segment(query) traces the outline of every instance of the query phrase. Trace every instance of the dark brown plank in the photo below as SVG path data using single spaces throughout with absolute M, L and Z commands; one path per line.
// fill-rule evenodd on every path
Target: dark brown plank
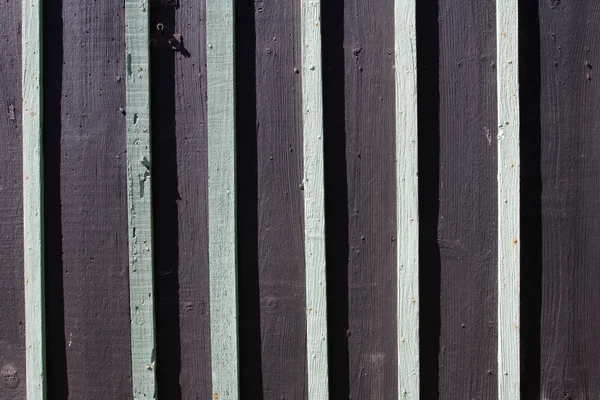
M 303 198 L 301 189 L 303 164 L 301 112 L 300 41 L 300 2 L 296 0 L 276 1 L 254 1 L 255 34 L 256 126 L 238 126 L 240 135 L 256 133 L 257 231 L 257 247 L 260 302 L 260 328 L 262 372 L 262 395 L 266 399 L 305 399 L 307 395 L 306 353 L 305 280 L 303 209 Z M 240 258 L 240 270 L 247 265 L 244 259 Z M 245 64 L 238 62 L 237 70 L 245 69 Z M 238 147 L 238 151 L 245 151 L 245 147 Z
M 205 399 L 211 397 L 211 375 L 208 268 L 207 195 L 207 141 L 205 120 L 206 116 L 206 87 L 204 2 L 183 2 L 180 8 L 157 6 L 152 9 L 152 109 L 153 191 L 157 336 L 157 373 L 159 397 L 169 399 Z M 168 42 L 174 33 L 183 36 L 183 48 L 176 53 Z M 156 27 L 161 22 L 165 32 L 159 32 Z
M 0 222 L 0 320 L 0 399 L 25 399 L 25 350 L 23 276 L 22 150 L 21 107 L 21 54 L 20 23 L 21 19 L 20 2 L 11 1 L 0 4 L 0 25 L 6 29 L 6 33 L 0 43 L 0 52 L 2 59 L 0 66 L 0 141 L 2 145 L 0 149 Z
M 59 212 L 62 235 L 62 259 L 48 266 L 51 276 L 62 273 L 64 294 L 64 345 L 66 349 L 66 376 L 69 399 L 132 399 L 130 349 L 130 323 L 128 285 L 128 251 L 126 187 L 125 116 L 120 108 L 125 108 L 124 16 L 122 3 L 118 1 L 84 2 L 65 0 L 62 4 L 62 33 L 63 50 L 62 81 L 60 108 L 60 131 L 54 126 L 47 127 L 50 141 L 56 146 L 52 149 L 60 154 L 60 180 L 46 183 L 60 187 L 60 206 L 47 213 Z M 49 36 L 44 41 L 61 40 L 60 36 Z M 46 54 L 47 58 L 60 57 L 60 54 Z M 50 106 L 55 109 L 58 103 Z
M 344 73 L 346 152 L 348 227 L 347 237 L 348 315 L 349 399 L 389 399 L 397 397 L 396 261 L 395 235 L 396 237 L 395 130 L 394 41 L 393 0 L 374 2 L 344 1 Z
M 541 386 L 543 398 L 590 399 L 600 397 L 600 340 L 597 334 L 600 329 L 600 294 L 597 289 L 600 278 L 600 246 L 600 203 L 597 198 L 600 191 L 600 119 L 597 109 L 600 99 L 599 80 L 596 69 L 600 64 L 600 32 L 597 27 L 600 16 L 600 3 L 592 0 L 574 2 L 554 1 L 539 1 L 541 56 L 541 159 L 542 191 L 542 247 L 543 251 L 541 349 Z
M 440 137 L 440 203 L 438 225 L 438 241 L 441 265 L 440 310 L 441 320 L 439 366 L 439 395 L 441 399 L 492 398 L 497 397 L 497 343 L 496 326 L 497 232 L 496 129 L 495 28 L 495 2 L 441 0 L 439 4 L 439 47 Z

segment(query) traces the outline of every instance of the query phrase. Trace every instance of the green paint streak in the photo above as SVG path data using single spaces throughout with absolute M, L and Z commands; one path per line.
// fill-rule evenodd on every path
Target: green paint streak
M 125 30 L 127 66 L 126 93 L 127 121 L 126 125 L 129 243 L 131 335 L 132 374 L 134 399 L 156 399 L 155 358 L 155 327 L 153 277 L 153 251 L 151 185 L 150 115 L 149 48 L 149 17 L 144 0 L 125 0 L 126 32 Z
M 235 138 L 234 49 L 234 0 L 206 0 L 207 72 L 207 91 L 208 169 L 209 258 L 212 383 L 213 398 L 221 400 L 235 400 L 239 399 L 237 307 L 237 250 L 236 245 Z
M 40 29 L 42 18 L 41 0 L 24 0 L 22 4 L 22 69 L 23 123 L 23 186 L 24 232 L 25 324 L 26 346 L 26 391 L 28 400 L 46 400 L 45 338 L 43 232 L 43 208 L 42 113 L 41 66 L 42 62 Z

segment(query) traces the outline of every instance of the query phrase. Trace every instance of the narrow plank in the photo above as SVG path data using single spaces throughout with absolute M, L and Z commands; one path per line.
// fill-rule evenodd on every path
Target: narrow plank
M 344 0 L 344 78 L 346 146 L 345 150 L 348 202 L 348 252 L 347 256 L 348 296 L 348 319 L 349 399 L 398 399 L 398 364 L 404 361 L 398 359 L 398 335 L 397 284 L 398 238 L 396 189 L 396 93 L 394 65 L 397 57 L 407 57 L 406 53 L 395 55 L 395 4 L 393 0 L 362 2 Z
M 150 97 L 149 10 L 144 2 L 133 0 L 125 0 L 126 75 L 126 96 L 127 118 L 126 130 L 127 152 L 128 209 L 130 288 L 132 378 L 134 398 L 156 398 L 155 365 L 155 323 L 154 318 L 152 209 L 150 129 Z
M 439 52 L 440 134 L 438 242 L 441 266 L 440 291 L 440 320 L 439 399 L 497 398 L 497 293 L 497 160 L 496 129 L 497 125 L 495 3 L 470 0 L 440 0 L 439 5 Z
M 43 209 L 42 112 L 41 108 L 42 100 L 42 83 L 41 20 L 42 12 L 41 3 L 36 0 L 24 0 L 22 4 L 22 100 L 23 136 L 23 199 L 25 303 L 26 372 L 27 394 L 28 400 L 41 400 L 46 398 L 45 346 L 44 287 L 43 230 Z
M 256 125 L 247 127 L 248 131 L 240 134 L 256 134 L 257 230 L 257 248 L 260 307 L 260 328 L 262 375 L 262 395 L 265 400 L 285 398 L 303 400 L 308 397 L 307 372 L 307 328 L 306 276 L 303 179 L 304 169 L 303 164 L 302 87 L 303 77 L 301 23 L 302 8 L 300 0 L 254 1 L 255 49 Z
M 539 2 L 541 79 L 540 107 L 541 124 L 542 230 L 542 304 L 541 327 L 541 398 L 590 399 L 600 397 L 600 339 L 596 333 L 600 330 L 600 294 L 597 289 L 600 278 L 600 246 L 600 203 L 597 198 L 600 188 L 600 116 L 597 109 L 600 99 L 600 90 L 597 69 L 600 64 L 600 32 L 597 27 L 600 16 L 600 3 L 592 0 L 574 2 L 554 1 Z
M 498 323 L 498 399 L 520 399 L 520 224 L 520 194 L 519 105 L 518 32 L 518 2 L 501 0 L 496 2 L 497 80 L 498 132 L 497 138 L 498 182 Z
M 215 399 L 239 399 L 237 308 L 237 278 L 235 154 L 234 35 L 234 9 L 232 0 L 208 0 L 206 4 L 207 86 L 208 172 L 208 206 L 209 252 L 211 349 L 212 361 L 212 392 Z
M 153 210 L 153 223 L 155 282 L 157 360 L 158 399 L 211 399 L 211 377 L 209 299 L 207 178 L 206 93 L 206 73 L 205 2 L 182 2 L 177 9 L 158 2 L 151 8 L 151 74 L 159 79 L 151 79 L 151 104 L 152 148 L 161 150 L 153 152 Z M 183 49 L 175 52 L 169 42 L 173 34 L 181 34 Z M 164 24 L 163 33 L 156 29 L 158 23 Z
M 21 88 L 22 60 L 20 29 L 21 25 L 21 1 L 0 3 L 0 23 L 8 32 L 0 43 L 0 53 L 2 57 L 0 64 L 0 106 L 2 111 L 0 118 L 0 198 L 0 278 L 0 356 L 0 399 L 26 399 L 26 349 L 24 320 L 25 316 L 25 304 L 23 279 L 24 275 L 23 188 L 23 143 L 21 105 L 22 92 Z
M 45 27 L 54 35 L 45 36 L 49 54 L 61 54 L 60 61 L 53 57 L 47 57 L 47 63 L 52 65 L 51 75 L 46 76 L 46 83 L 53 82 L 44 116 L 52 116 L 53 124 L 45 124 L 45 142 L 52 154 L 47 154 L 52 181 L 45 188 L 52 193 L 51 206 L 45 216 L 60 226 L 50 226 L 48 239 L 58 248 L 48 249 L 49 261 L 46 267 L 46 276 L 51 276 L 52 292 L 58 296 L 52 301 L 60 301 L 60 295 L 64 293 L 64 305 L 53 305 L 52 330 L 56 337 L 60 333 L 64 338 L 62 342 L 55 337 L 53 345 L 65 347 L 48 349 L 52 356 L 49 360 L 49 371 L 56 380 L 49 382 L 54 398 L 67 395 L 71 398 L 116 399 L 133 399 L 131 384 L 131 323 L 129 309 L 126 140 L 125 91 L 125 45 L 123 38 L 125 27 L 123 4 L 120 0 L 82 3 L 76 0 L 64 0 L 58 10 L 53 9 Z M 60 371 L 66 367 L 66 380 Z M 64 309 L 64 327 L 60 313 Z M 54 185 L 60 186 L 58 195 Z M 62 15 L 55 15 L 61 9 Z
M 323 137 L 323 108 L 321 42 L 321 5 L 319 0 L 302 0 L 301 5 L 302 87 L 303 158 L 304 172 L 303 186 L 305 203 L 304 208 L 306 279 L 307 364 L 308 382 L 308 400 L 325 400 L 329 398 L 328 375 L 327 296 L 326 283 L 326 269 L 325 250 L 326 246 L 325 229 L 325 201 Z
M 397 245 L 397 298 L 398 342 L 398 398 L 420 399 L 419 350 L 419 232 L 418 177 L 417 69 L 416 28 L 416 1 L 394 0 L 395 51 L 396 131 L 396 157 Z

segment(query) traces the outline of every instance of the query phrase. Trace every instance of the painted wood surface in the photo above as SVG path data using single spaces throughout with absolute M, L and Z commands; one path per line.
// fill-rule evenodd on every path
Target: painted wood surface
M 486 398 L 492 399 L 498 397 L 497 386 L 497 208 L 496 83 L 496 64 L 495 3 L 466 0 L 457 2 L 444 0 L 439 3 L 439 123 L 440 129 L 438 241 L 441 273 L 440 292 L 439 397 L 443 399 Z
M 235 157 L 236 153 L 235 131 L 234 18 L 233 0 L 211 0 L 206 3 L 207 90 L 208 168 L 208 211 L 211 349 L 212 369 L 212 392 L 215 399 L 239 399 L 238 346 L 237 254 Z
M 306 267 L 306 299 L 308 400 L 325 400 L 329 398 L 328 367 L 326 264 L 325 249 L 326 248 L 324 199 L 325 195 L 324 174 L 322 81 L 321 36 L 321 1 L 305 0 L 301 2 L 302 99 L 303 153 L 304 178 L 302 183 L 304 195 L 305 259 Z
M 350 399 L 398 398 L 398 343 L 396 297 L 398 239 L 396 189 L 396 94 L 394 66 L 396 62 L 394 32 L 395 22 L 394 1 L 387 0 L 372 3 L 347 1 L 343 2 L 344 94 L 345 154 L 347 185 L 347 205 L 337 205 L 348 209 L 348 253 L 344 256 L 347 261 L 348 313 L 348 328 L 347 332 L 349 365 L 348 380 Z
M 22 93 L 21 89 L 22 67 L 21 38 L 16 35 L 10 35 L 0 42 L 0 51 L 2 58 L 0 65 L 0 104 L 2 108 L 0 115 L 0 142 L 2 146 L 0 153 L 0 226 L 0 269 L 2 276 L 0 280 L 0 344 L 0 398 L 24 399 L 26 395 L 26 370 L 24 278 L 23 259 L 24 255 L 23 208 L 23 176 Z M 17 32 L 21 23 L 21 2 L 4 2 L 0 7 L 0 24 L 10 32 Z
M 41 21 L 42 15 L 41 2 L 34 0 L 25 0 L 22 4 L 22 92 L 23 184 L 23 227 L 24 239 L 23 243 L 25 314 L 26 363 L 26 384 L 27 400 L 42 400 L 46 398 L 45 330 L 44 265 L 44 219 L 43 183 L 42 78 L 42 64 Z
M 44 125 L 46 221 L 46 272 L 47 296 L 52 298 L 47 307 L 49 398 L 132 399 L 128 283 L 125 115 L 125 69 L 124 16 L 121 2 L 112 1 L 90 2 L 65 1 L 54 7 L 44 7 L 44 37 L 53 39 L 44 41 L 45 54 L 62 54 L 62 57 L 45 57 L 44 107 Z
M 149 6 L 144 2 L 133 0 L 126 0 L 125 5 L 126 98 L 127 186 L 128 212 L 130 305 L 131 321 L 131 348 L 133 395 L 134 399 L 156 398 L 155 362 L 156 358 L 154 308 L 154 279 L 152 219 L 152 170 L 150 122 L 150 58 L 149 49 L 150 41 Z
M 520 289 L 520 192 L 519 111 L 518 6 L 517 2 L 496 1 L 497 79 L 498 131 L 497 135 L 498 185 L 498 303 L 497 307 L 498 313 L 498 399 L 520 399 Z
M 419 326 L 419 220 L 418 197 L 418 134 L 417 91 L 416 1 L 395 0 L 394 5 L 395 49 L 396 129 L 396 159 L 397 245 L 397 299 L 398 349 L 398 398 L 420 399 Z
M 545 2 L 539 1 L 541 73 L 540 112 L 541 123 L 542 229 L 542 299 L 541 322 L 541 398 L 595 398 L 600 396 L 600 343 L 595 333 L 600 327 L 597 311 L 600 307 L 600 295 L 597 290 L 600 277 L 598 240 L 600 236 L 600 205 L 598 201 L 600 154 L 600 120 L 595 106 L 600 100 L 596 67 L 600 64 L 600 36 L 597 25 L 600 14 L 599 4 L 594 1 L 566 2 L 557 1 Z
M 153 152 L 153 208 L 155 271 L 155 283 L 158 399 L 211 399 L 211 379 L 209 297 L 207 187 L 206 74 L 205 2 L 185 2 L 178 8 L 157 4 L 151 8 L 151 72 L 156 79 L 151 79 L 151 100 L 152 148 L 161 150 Z M 181 35 L 182 49 L 176 52 L 168 41 Z M 163 24 L 163 32 L 157 29 L 158 24 Z

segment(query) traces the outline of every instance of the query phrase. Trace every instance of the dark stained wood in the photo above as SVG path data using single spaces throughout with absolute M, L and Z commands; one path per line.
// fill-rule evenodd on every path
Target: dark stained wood
M 348 272 L 348 317 L 349 399 L 389 399 L 397 397 L 396 263 L 396 234 L 395 132 L 394 40 L 393 0 L 373 2 L 344 1 L 345 120 L 348 227 Z
M 63 49 L 60 151 L 60 182 L 45 182 L 49 185 L 60 185 L 62 244 L 62 265 L 64 292 L 64 329 L 69 399 L 131 399 L 130 322 L 129 308 L 127 210 L 126 192 L 125 109 L 124 15 L 123 6 L 120 1 L 84 2 L 65 0 L 63 4 Z M 59 54 L 46 54 L 46 58 L 62 56 Z M 59 264 L 48 268 L 60 268 Z
M 600 246 L 600 202 L 597 197 L 600 192 L 600 121 L 597 106 L 600 102 L 599 78 L 596 68 L 600 67 L 600 32 L 597 27 L 600 16 L 600 4 L 592 0 L 573 2 L 555 0 L 539 2 L 541 55 L 541 162 L 542 188 L 542 261 L 541 384 L 542 398 L 590 399 L 600 397 L 600 341 L 597 334 L 600 330 L 600 294 L 597 289 L 600 282 Z
M 178 8 L 159 6 L 152 8 L 151 34 L 153 38 L 152 53 L 152 115 L 153 191 L 157 336 L 157 373 L 159 397 L 169 399 L 206 399 L 211 397 L 211 374 L 209 306 L 207 207 L 207 156 L 206 115 L 206 86 L 204 2 L 185 2 Z M 168 43 L 173 33 L 183 36 L 183 50 L 176 53 Z M 161 22 L 166 29 L 163 35 L 155 28 Z
M 496 128 L 495 9 L 495 3 L 469 0 L 452 1 L 442 0 L 439 4 L 439 52 L 440 122 L 440 203 L 438 225 L 438 243 L 440 250 L 441 272 L 440 304 L 441 321 L 439 367 L 439 399 L 495 398 L 497 394 L 497 336 L 496 332 L 497 302 L 497 231 Z
M 256 126 L 238 126 L 239 135 L 256 133 L 257 153 L 256 159 L 257 177 L 257 224 L 258 268 L 260 300 L 260 321 L 262 355 L 263 395 L 265 399 L 303 399 L 307 398 L 306 355 L 305 277 L 303 212 L 304 204 L 301 187 L 303 165 L 301 111 L 301 77 L 298 72 L 301 68 L 300 39 L 300 2 L 296 0 L 277 1 L 279 2 L 254 1 L 256 38 L 255 42 Z M 239 269 L 245 268 L 245 259 L 239 258 Z M 242 70 L 246 65 L 238 61 L 237 68 Z M 238 147 L 238 151 L 245 151 L 244 147 Z
M 25 357 L 23 251 L 22 169 L 21 59 L 20 20 L 21 22 L 20 2 L 11 1 L 0 4 L 0 24 L 9 33 L 0 40 L 0 52 L 2 59 L 0 66 L 0 146 L 0 322 L 0 398 L 25 400 Z

